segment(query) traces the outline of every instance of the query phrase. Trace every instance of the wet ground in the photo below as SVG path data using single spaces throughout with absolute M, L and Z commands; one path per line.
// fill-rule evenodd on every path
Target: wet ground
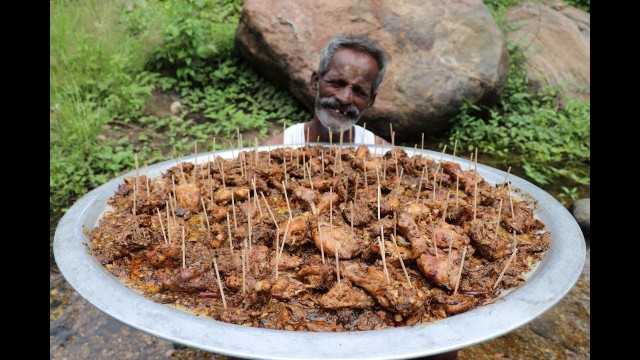
M 130 327 L 106 315 L 86 301 L 67 283 L 55 264 L 52 251 L 50 248 L 50 359 L 207 359 L 230 360 L 231 358 L 191 348 L 155 337 Z M 558 304 L 530 323 L 510 333 L 492 340 L 460 350 L 459 360 L 475 359 L 590 359 L 590 240 L 587 239 L 587 256 L 581 276 L 575 286 Z

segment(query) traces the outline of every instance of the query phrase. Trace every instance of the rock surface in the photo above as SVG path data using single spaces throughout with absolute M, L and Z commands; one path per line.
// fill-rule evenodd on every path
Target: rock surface
M 511 29 L 506 37 L 522 48 L 527 59 L 527 71 L 533 88 L 538 89 L 545 86 L 562 86 L 565 97 L 581 100 L 590 100 L 590 14 L 579 9 L 567 7 L 556 10 L 540 4 L 528 3 L 523 3 L 510 8 L 507 12 L 506 16 L 508 24 Z
M 392 59 L 374 105 L 362 118 L 368 128 L 389 140 L 389 121 L 393 121 L 396 139 L 415 141 L 419 133 L 431 134 L 451 127 L 450 119 L 457 114 L 465 98 L 477 104 L 491 104 L 500 97 L 508 76 L 508 54 L 504 37 L 483 2 L 479 0 L 448 2 L 428 0 L 400 0 L 386 3 L 377 1 L 311 0 L 245 0 L 235 40 L 236 50 L 246 58 L 269 80 L 288 89 L 311 111 L 315 94 L 310 93 L 310 77 L 319 64 L 319 52 L 329 39 L 338 34 L 366 34 L 379 41 L 391 55 Z
M 571 212 L 574 217 L 585 235 L 590 235 L 590 198 L 586 198 L 577 200 L 571 207 Z

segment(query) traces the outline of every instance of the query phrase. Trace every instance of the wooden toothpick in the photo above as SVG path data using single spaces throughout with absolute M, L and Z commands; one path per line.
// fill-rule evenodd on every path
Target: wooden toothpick
M 503 183 L 506 183 L 507 181 L 507 179 L 510 173 L 511 167 L 510 165 L 509 167 L 506 174 L 505 173 L 505 177 Z
M 228 234 L 228 240 L 231 254 L 233 254 L 233 246 L 231 229 L 230 222 L 229 214 L 228 211 L 226 215 Z
M 341 292 L 340 272 L 339 263 L 339 251 L 342 243 L 338 242 L 336 247 L 335 256 L 336 270 L 338 286 L 338 290 Z
M 289 219 L 291 220 L 293 219 L 292 214 L 292 213 L 289 200 L 288 201 L 288 196 L 286 187 L 284 182 L 282 182 L 283 187 L 283 191 L 285 196 L 286 201 L 289 214 Z
M 246 249 L 244 248 L 241 249 L 242 270 L 242 293 L 244 296 L 246 289 L 246 264 L 245 266 L 246 260 Z
M 511 192 L 510 183 L 509 181 L 508 186 L 509 198 L 511 211 L 512 217 L 512 219 L 515 219 L 515 215 L 513 206 L 513 202 Z
M 403 261 L 397 242 L 396 237 L 395 235 L 391 235 L 394 244 L 396 249 L 396 253 L 401 264 L 402 269 L 405 276 L 407 280 L 407 282 L 410 288 L 413 288 L 411 281 Z
M 320 245 L 321 255 L 322 263 L 325 264 L 325 260 L 324 253 L 322 233 L 319 221 L 317 225 L 318 229 L 318 233 Z
M 234 195 L 234 191 L 232 189 L 231 191 L 232 209 L 233 218 L 234 222 L 234 229 L 237 230 L 237 221 L 235 205 Z
M 458 286 L 459 288 L 459 283 L 460 281 L 464 263 L 467 250 L 467 246 L 464 246 L 460 264 L 458 273 L 455 287 L 454 291 L 454 295 L 457 294 Z
M 499 210 L 497 218 L 496 226 L 495 237 L 497 238 L 500 227 L 501 213 L 502 206 L 503 202 L 503 199 L 500 199 Z
M 145 166 L 146 178 L 146 187 L 147 197 L 150 198 L 150 191 L 149 180 L 149 176 L 148 167 L 146 163 L 143 165 Z
M 184 269 L 186 266 L 186 258 L 185 239 L 185 229 L 183 225 L 182 230 L 182 268 Z
M 166 244 L 168 244 L 167 236 L 166 236 L 163 223 L 162 221 L 161 214 L 159 208 L 156 208 L 158 215 L 159 220 L 161 227 L 163 237 Z
M 223 302 L 223 306 L 226 310 L 227 308 L 227 307 L 224 293 L 220 275 L 218 269 L 217 263 L 215 257 L 213 259 L 213 263 L 216 275 L 217 281 L 219 288 L 220 294 Z
M 211 234 L 211 230 L 206 209 L 205 202 L 204 204 L 204 200 L 201 196 L 201 201 L 204 213 L 205 221 L 206 219 L 207 228 L 209 232 L 209 234 Z
M 449 276 L 449 271 L 451 259 L 452 246 L 452 242 L 453 238 L 449 233 L 448 238 L 449 236 L 449 242 L 447 258 L 446 271 L 445 271 L 447 278 L 447 283 L 450 287 Z
M 384 272 L 387 282 L 388 286 L 390 283 L 390 279 L 388 270 L 386 265 L 386 261 L 384 239 L 383 227 L 384 226 L 380 225 L 380 236 L 378 237 L 379 245 L 380 250 L 383 264 L 383 268 Z
M 279 231 L 279 227 L 274 215 L 271 209 L 269 204 L 266 199 L 263 192 L 261 190 L 261 193 L 260 193 L 267 207 L 267 209 L 275 225 L 277 230 Z
M 512 253 L 505 265 L 498 278 L 494 284 L 492 289 L 496 289 L 502 278 L 506 272 L 510 264 L 516 256 L 518 249 L 516 248 Z

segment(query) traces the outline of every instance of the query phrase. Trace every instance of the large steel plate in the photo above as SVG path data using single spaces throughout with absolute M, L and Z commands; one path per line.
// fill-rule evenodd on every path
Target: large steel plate
M 527 281 L 516 289 L 506 292 L 493 302 L 464 313 L 434 322 L 388 329 L 334 333 L 301 332 L 255 328 L 226 323 L 193 314 L 151 301 L 118 281 L 89 252 L 90 240 L 87 235 L 89 230 L 96 226 L 104 211 L 108 209 L 107 201 L 127 176 L 135 176 L 135 172 L 131 171 L 91 191 L 75 203 L 59 222 L 54 239 L 54 255 L 61 273 L 80 295 L 103 312 L 132 327 L 161 338 L 188 346 L 233 357 L 259 359 L 390 359 L 423 357 L 466 347 L 498 337 L 526 324 L 550 309 L 567 294 L 579 278 L 586 256 L 586 247 L 583 235 L 575 219 L 561 204 L 545 191 L 521 178 L 511 174 L 512 189 L 518 188 L 539 202 L 535 215 L 546 224 L 546 229 L 551 232 L 551 245 L 544 258 L 527 276 Z M 501 183 L 507 173 L 478 163 L 478 173 L 491 183 Z M 176 164 L 175 159 L 148 166 L 149 177 L 154 178 Z M 438 160 L 444 156 L 439 152 L 410 148 L 402 148 L 410 155 L 422 155 Z M 230 159 L 245 149 L 217 151 L 215 155 Z M 459 162 L 465 169 L 469 160 L 445 155 L 443 159 Z M 197 154 L 198 162 L 212 160 L 210 152 Z M 369 146 L 372 153 L 390 150 L 390 146 Z M 194 162 L 196 154 L 180 160 Z M 258 151 L 269 150 L 263 146 Z

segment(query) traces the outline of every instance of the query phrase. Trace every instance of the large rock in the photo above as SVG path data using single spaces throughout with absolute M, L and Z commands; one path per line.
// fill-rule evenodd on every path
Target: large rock
M 563 88 L 565 97 L 581 100 L 590 100 L 590 14 L 581 10 L 571 7 L 555 10 L 540 4 L 525 3 L 509 8 L 506 18 L 511 30 L 506 37 L 522 48 L 527 58 L 527 72 L 534 89 L 539 89 L 544 86 L 559 86 Z
M 571 212 L 574 217 L 585 235 L 590 235 L 590 198 L 584 198 L 578 200 L 573 204 L 571 208 Z
M 380 42 L 393 57 L 374 105 L 363 118 L 368 128 L 389 139 L 389 121 L 393 122 L 396 139 L 417 142 L 422 132 L 429 134 L 451 127 L 450 119 L 457 114 L 465 99 L 477 104 L 491 104 L 499 98 L 508 77 L 508 54 L 504 37 L 482 1 L 474 0 L 453 2 L 421 0 L 400 0 L 391 2 L 335 0 L 245 0 L 239 26 L 236 35 L 236 49 L 270 80 L 288 89 L 311 110 L 314 98 L 309 85 L 311 75 L 319 64 L 319 52 L 329 39 L 338 34 L 364 33 Z

